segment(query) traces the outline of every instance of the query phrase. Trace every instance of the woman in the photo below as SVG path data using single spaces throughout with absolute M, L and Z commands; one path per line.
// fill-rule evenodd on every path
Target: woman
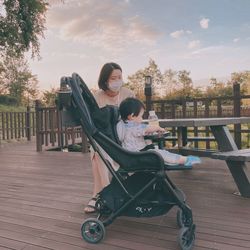
M 102 68 L 99 76 L 98 83 L 99 89 L 95 95 L 95 98 L 99 106 L 99 107 L 103 107 L 107 105 L 112 105 L 119 106 L 122 101 L 128 97 L 135 97 L 132 91 L 124 87 L 123 88 L 122 68 L 117 64 L 112 62 L 110 63 L 106 63 Z M 91 157 L 93 176 L 94 181 L 93 194 L 92 199 L 88 203 L 84 210 L 85 213 L 91 213 L 95 212 L 95 198 L 96 194 L 102 190 L 106 186 L 110 183 L 108 170 L 100 158 L 99 155 L 91 150 Z

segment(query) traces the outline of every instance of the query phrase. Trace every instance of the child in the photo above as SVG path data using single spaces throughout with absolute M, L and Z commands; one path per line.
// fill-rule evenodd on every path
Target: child
M 117 127 L 117 131 L 119 139 L 121 142 L 123 147 L 131 151 L 141 151 L 147 147 L 146 141 L 144 140 L 144 136 L 148 134 L 155 133 L 153 132 L 163 133 L 165 130 L 159 126 L 155 125 L 148 125 L 142 123 L 143 119 L 142 117 L 144 113 L 145 108 L 143 103 L 139 100 L 135 98 L 127 98 L 121 102 L 119 109 L 121 116 L 121 121 L 118 122 Z M 171 153 L 166 150 L 158 149 L 151 149 L 161 154 L 166 164 L 173 165 L 178 165 L 180 164 L 190 168 L 194 164 L 201 163 L 200 158 L 195 156 L 187 156 L 187 157 L 177 154 Z

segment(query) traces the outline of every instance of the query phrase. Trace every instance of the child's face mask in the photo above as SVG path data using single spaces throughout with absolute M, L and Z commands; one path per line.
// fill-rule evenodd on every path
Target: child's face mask
M 119 80 L 113 81 L 109 83 L 108 84 L 109 91 L 110 90 L 114 92 L 119 92 L 121 87 L 122 87 L 123 83 L 123 80 L 121 79 Z

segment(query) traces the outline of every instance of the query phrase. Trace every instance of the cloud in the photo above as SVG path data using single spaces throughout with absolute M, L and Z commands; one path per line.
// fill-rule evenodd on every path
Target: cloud
M 235 43 L 236 43 L 241 39 L 239 38 L 234 38 L 233 41 Z
M 190 49 L 194 49 L 200 47 L 200 40 L 192 40 L 194 41 L 190 41 L 188 44 L 188 48 Z
M 170 33 L 170 36 L 173 38 L 179 38 L 180 37 L 185 33 L 184 30 L 177 30 L 177 31 Z
M 60 35 L 61 39 L 75 41 L 88 44 L 94 47 L 100 47 L 113 52 L 111 53 L 122 51 L 128 46 L 135 43 L 146 45 L 153 45 L 161 34 L 158 30 L 146 22 L 139 16 L 126 16 L 125 13 L 129 1 L 105 0 L 101 1 L 97 0 L 83 0 L 79 1 L 75 0 L 71 0 L 65 4 L 51 8 L 48 17 L 48 24 L 49 28 L 55 28 L 60 30 Z
M 177 39 L 184 35 L 185 34 L 191 34 L 193 33 L 189 30 L 183 31 L 185 30 L 178 30 L 176 31 L 175 31 L 171 33 L 170 34 L 171 37 Z
M 157 30 L 152 27 L 143 21 L 139 16 L 136 16 L 129 19 L 129 25 L 127 30 L 128 38 L 135 39 L 133 40 L 138 42 L 144 40 L 144 42 L 148 42 L 150 44 L 155 41 L 157 37 L 161 35 L 161 33 Z
M 217 53 L 220 51 L 223 51 L 228 48 L 224 46 L 210 46 L 208 47 L 207 47 L 193 51 L 191 54 L 192 55 L 202 55 L 214 53 L 216 54 Z
M 50 6 L 55 5 L 62 4 L 62 0 L 48 0 L 48 2 Z
M 200 24 L 201 28 L 206 29 L 208 28 L 210 19 L 204 18 L 203 17 L 200 21 Z

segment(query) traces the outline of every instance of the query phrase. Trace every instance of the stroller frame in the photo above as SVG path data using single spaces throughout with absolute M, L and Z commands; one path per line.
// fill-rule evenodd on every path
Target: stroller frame
M 95 109 L 99 108 L 92 94 L 89 90 L 87 86 L 78 74 L 73 73 L 71 77 L 62 77 L 60 87 L 58 94 L 57 105 L 63 112 L 63 122 L 76 124 L 80 124 L 95 152 L 97 152 L 111 174 L 117 185 L 119 186 L 126 197 L 124 202 L 117 209 L 107 212 L 107 207 L 101 190 L 97 198 L 96 207 L 98 214 L 96 218 L 89 218 L 84 221 L 81 228 L 81 232 L 83 239 L 90 243 L 97 243 L 104 239 L 105 235 L 105 227 L 112 223 L 118 216 L 123 215 L 126 210 L 130 207 L 144 194 L 155 185 L 160 183 L 162 189 L 171 199 L 162 201 L 166 206 L 168 212 L 175 204 L 179 209 L 177 212 L 177 223 L 180 228 L 178 238 L 178 242 L 181 249 L 185 250 L 189 250 L 193 248 L 195 239 L 195 225 L 193 222 L 192 210 L 186 203 L 186 198 L 183 192 L 171 181 L 166 172 L 170 170 L 179 170 L 186 169 L 182 166 L 169 166 L 165 164 L 161 155 L 154 151 L 134 152 L 129 151 L 121 147 L 116 139 L 111 139 L 97 128 L 92 116 Z M 150 173 L 152 177 L 143 187 L 135 192 L 131 192 L 126 185 L 126 180 L 131 172 L 138 175 Z M 110 162 L 105 157 L 100 147 L 115 161 L 120 165 L 119 171 L 115 171 Z M 116 133 L 114 126 L 113 127 L 112 134 Z M 156 204 L 158 201 L 150 201 Z

